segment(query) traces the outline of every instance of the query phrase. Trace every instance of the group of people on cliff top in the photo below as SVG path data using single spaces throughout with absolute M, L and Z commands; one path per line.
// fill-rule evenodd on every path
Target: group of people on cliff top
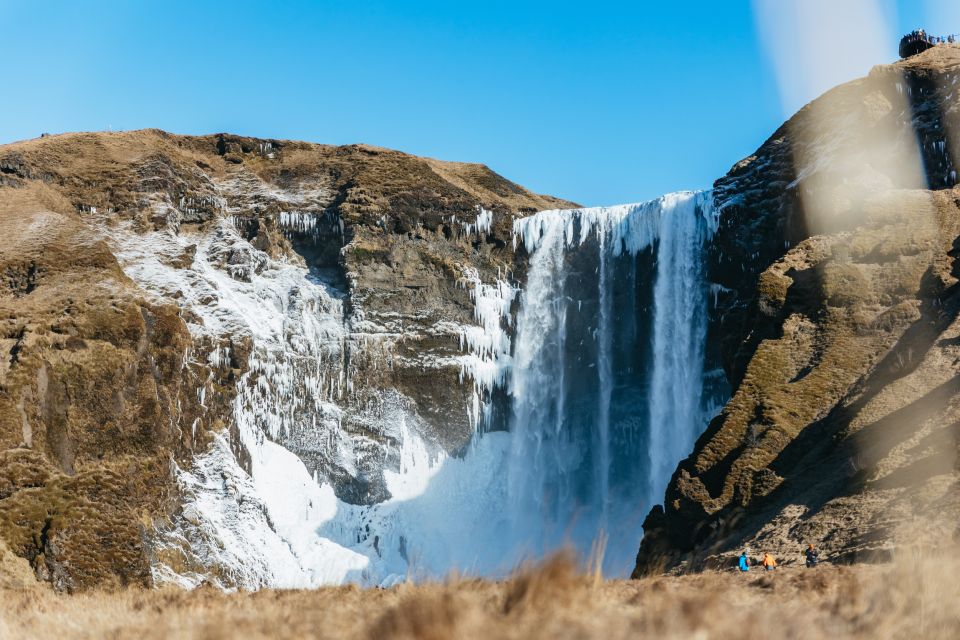
M 816 567 L 819 561 L 819 552 L 811 542 L 805 552 L 805 563 L 807 568 L 812 568 Z M 740 556 L 738 562 L 738 567 L 740 572 L 748 572 L 751 566 L 751 562 L 748 550 L 744 550 Z M 765 552 L 762 561 L 762 565 L 765 571 L 773 571 L 777 566 L 776 560 L 772 554 Z
M 922 28 L 911 32 L 907 37 L 910 39 L 923 41 L 933 45 L 942 44 L 951 44 L 956 42 L 956 36 L 950 35 L 945 37 L 941 36 L 932 36 L 926 33 Z

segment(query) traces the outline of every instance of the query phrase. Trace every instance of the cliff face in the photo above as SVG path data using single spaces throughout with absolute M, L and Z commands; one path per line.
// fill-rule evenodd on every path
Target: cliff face
M 203 382 L 203 368 L 187 366 L 191 339 L 176 307 L 147 303 L 123 272 L 103 239 L 91 231 L 63 194 L 39 180 L 4 187 L 0 205 L 0 271 L 3 275 L 0 384 L 0 534 L 13 551 L 31 561 L 38 575 L 63 588 L 96 583 L 147 581 L 150 569 L 142 552 L 142 513 L 162 513 L 170 498 L 169 475 L 170 455 L 182 454 L 191 444 L 180 439 L 179 430 L 204 411 L 195 401 L 195 388 Z
M 955 167 L 960 147 L 960 48 L 939 47 L 906 62 L 874 68 L 869 77 L 832 90 L 797 114 L 753 155 L 737 164 L 714 188 L 722 219 L 708 261 L 719 299 L 707 342 L 719 350 L 735 394 L 674 474 L 663 504 L 647 516 L 635 576 L 675 568 L 723 566 L 744 546 L 794 559 L 809 541 L 835 561 L 885 558 L 896 544 L 909 540 L 945 541 L 954 537 L 960 502 L 957 486 L 957 395 L 960 370 L 957 248 L 960 231 L 960 194 Z
M 462 450 L 504 390 L 495 384 L 514 345 L 506 338 L 527 268 L 527 253 L 513 248 L 513 217 L 570 204 L 531 193 L 478 165 L 444 163 L 366 146 L 336 147 L 223 135 L 192 138 L 144 131 L 113 134 L 71 134 L 0 146 L 0 546 L 27 560 L 35 574 L 63 590 L 168 580 L 250 587 L 343 580 L 382 555 L 391 512 L 352 507 L 384 503 L 401 471 Z M 904 536 L 953 537 L 960 506 L 956 485 L 958 432 L 960 191 L 957 185 L 959 49 L 940 47 L 832 91 L 804 109 L 714 186 L 713 201 L 721 214 L 705 260 L 714 301 L 707 331 L 707 362 L 721 361 L 733 396 L 674 474 L 663 504 L 647 517 L 636 573 L 721 565 L 745 543 L 790 559 L 803 543 L 814 542 L 833 560 L 884 558 Z M 580 351 L 605 325 L 602 292 L 581 310 L 591 271 L 604 283 L 603 258 L 594 240 L 589 260 L 556 252 L 570 276 L 571 326 L 570 361 L 587 368 Z M 312 575 L 332 563 L 302 561 L 333 540 L 344 543 L 330 576 Z M 644 409 L 631 384 L 621 388 L 624 425 Z M 628 281 L 646 292 L 654 265 L 652 247 Z M 631 372 L 644 348 L 635 327 L 634 346 L 609 358 Z M 407 540 L 399 533 L 389 544 L 409 564 Z M 572 236 L 575 225 L 560 221 L 553 238 Z M 351 544 L 365 545 L 368 557 L 352 557 Z M 577 402 L 599 394 L 582 385 Z M 648 304 L 633 300 L 637 315 L 649 314 Z M 415 469 L 403 481 L 429 481 Z
M 184 571 L 206 569 L 189 548 L 205 543 L 201 530 L 157 544 L 157 533 L 199 522 L 183 505 L 213 483 L 237 496 L 236 508 L 264 518 L 262 505 L 242 499 L 242 482 L 223 469 L 193 468 L 198 455 L 221 446 L 249 468 L 249 454 L 237 430 L 238 405 L 275 439 L 297 455 L 311 472 L 330 479 L 341 499 L 359 505 L 387 497 L 383 473 L 399 464 L 390 446 L 401 437 L 384 426 L 399 411 L 436 451 L 457 452 L 474 432 L 484 391 L 470 374 L 468 339 L 476 330 L 477 296 L 525 267 L 511 247 L 512 215 L 570 204 L 531 193 L 478 165 L 444 163 L 366 146 L 337 147 L 221 135 L 193 138 L 141 130 L 128 133 L 59 135 L 0 147 L 0 501 L 0 539 L 59 589 L 78 589 L 97 584 L 151 583 L 157 558 Z

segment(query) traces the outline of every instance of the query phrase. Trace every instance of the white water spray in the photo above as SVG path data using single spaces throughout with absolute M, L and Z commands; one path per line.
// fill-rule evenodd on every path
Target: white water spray
M 542 553 L 567 542 L 586 553 L 601 531 L 609 535 L 607 569 L 622 573 L 636 551 L 642 517 L 652 505 L 660 501 L 675 465 L 689 452 L 707 420 L 702 397 L 709 288 L 703 274 L 704 245 L 715 229 L 716 219 L 709 194 L 678 193 L 647 203 L 606 208 L 548 211 L 515 222 L 515 234 L 532 254 L 517 327 L 514 368 L 509 381 L 513 404 L 510 426 L 513 438 L 510 463 L 510 496 L 518 542 Z M 638 305 L 637 281 L 637 263 L 643 263 L 654 280 L 646 305 Z M 652 331 L 637 333 L 635 316 L 645 314 Z
M 696 438 L 705 426 L 702 405 L 704 362 L 704 348 L 707 326 L 707 297 L 702 250 L 708 234 L 712 235 L 716 222 L 709 197 L 680 199 L 669 223 L 661 225 L 657 261 L 657 274 L 654 292 L 653 366 L 649 408 L 650 418 L 649 470 L 650 500 L 661 496 L 676 465 L 691 451 Z M 693 210 L 698 207 L 711 214 L 703 219 Z

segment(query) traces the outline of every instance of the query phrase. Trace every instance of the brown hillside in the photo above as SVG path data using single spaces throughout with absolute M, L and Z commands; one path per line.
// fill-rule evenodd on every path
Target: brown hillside
M 960 294 L 957 259 L 960 242 L 960 198 L 956 169 L 960 155 L 960 48 L 943 46 L 901 63 L 874 68 L 869 77 L 834 89 L 800 111 L 754 154 L 716 183 L 716 199 L 723 212 L 711 257 L 711 278 L 723 287 L 709 338 L 721 350 L 728 378 L 736 387 L 732 398 L 675 473 L 662 506 L 648 516 L 636 574 L 724 565 L 744 546 L 783 554 L 808 542 L 818 544 L 832 561 L 883 560 L 904 541 L 945 544 L 956 536 L 960 504 L 957 455 L 960 436 Z

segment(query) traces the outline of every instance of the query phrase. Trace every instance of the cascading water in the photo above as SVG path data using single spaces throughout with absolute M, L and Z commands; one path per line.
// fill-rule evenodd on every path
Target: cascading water
M 347 581 L 386 585 L 406 575 L 440 577 L 453 570 L 492 576 L 505 574 L 520 561 L 570 545 L 586 556 L 600 537 L 607 537 L 604 570 L 611 575 L 627 575 L 640 541 L 642 516 L 661 499 L 672 469 L 688 452 L 725 390 L 704 391 L 708 290 L 703 269 L 704 248 L 717 223 L 709 194 L 679 193 L 637 205 L 544 212 L 514 222 L 514 238 L 530 255 L 522 291 L 505 282 L 484 283 L 472 269 L 464 270 L 464 284 L 472 289 L 477 325 L 458 328 L 464 353 L 455 360 L 475 386 L 468 413 L 479 431 L 463 457 L 449 457 L 426 444 L 418 433 L 418 417 L 394 389 L 382 389 L 376 425 L 400 443 L 395 456 L 370 457 L 340 425 L 342 395 L 352 388 L 343 350 L 375 348 L 344 313 L 340 288 L 302 267 L 276 262 L 244 240 L 233 219 L 223 219 L 205 240 L 163 232 L 142 236 L 118 230 L 114 240 L 129 275 L 154 294 L 190 306 L 203 321 L 190 329 L 215 340 L 249 334 L 253 344 L 247 373 L 239 380 L 235 414 L 239 438 L 249 455 L 249 476 L 237 461 L 228 433 L 177 475 L 184 501 L 181 517 L 159 536 L 164 558 L 188 552 L 190 571 L 172 569 L 184 561 L 155 567 L 156 578 L 191 586 L 213 575 L 229 576 L 228 585 L 306 587 Z M 330 469 L 348 477 L 358 464 L 381 464 L 387 500 L 365 505 L 347 503 L 335 493 Z M 195 242 L 197 257 L 189 271 L 177 268 L 175 258 Z M 280 224 L 307 228 L 316 221 L 312 214 L 281 217 Z M 483 210 L 467 233 L 489 231 L 493 213 Z M 250 265 L 220 260 L 224 253 L 248 256 Z M 227 275 L 220 263 L 244 273 Z M 490 403 L 494 391 L 507 402 Z
M 661 225 L 657 255 L 657 276 L 654 288 L 654 318 L 653 322 L 651 391 L 649 397 L 650 431 L 647 505 L 661 496 L 677 463 L 691 451 L 695 440 L 704 426 L 703 396 L 704 350 L 707 327 L 707 296 L 702 248 L 707 234 L 712 235 L 716 223 L 709 198 L 689 198 L 679 201 L 672 220 Z M 708 218 L 693 214 L 691 207 L 707 213 Z
M 703 397 L 708 298 L 703 268 L 704 245 L 717 225 L 710 194 L 678 193 L 643 204 L 603 208 L 544 212 L 515 222 L 515 233 L 532 255 L 517 324 L 512 372 L 509 378 L 512 407 L 508 422 L 512 437 L 508 491 L 515 542 L 538 554 L 568 542 L 585 553 L 602 531 L 608 536 L 605 568 L 617 574 L 627 570 L 638 545 L 640 518 L 660 499 L 675 465 L 689 452 L 706 423 L 712 399 Z

